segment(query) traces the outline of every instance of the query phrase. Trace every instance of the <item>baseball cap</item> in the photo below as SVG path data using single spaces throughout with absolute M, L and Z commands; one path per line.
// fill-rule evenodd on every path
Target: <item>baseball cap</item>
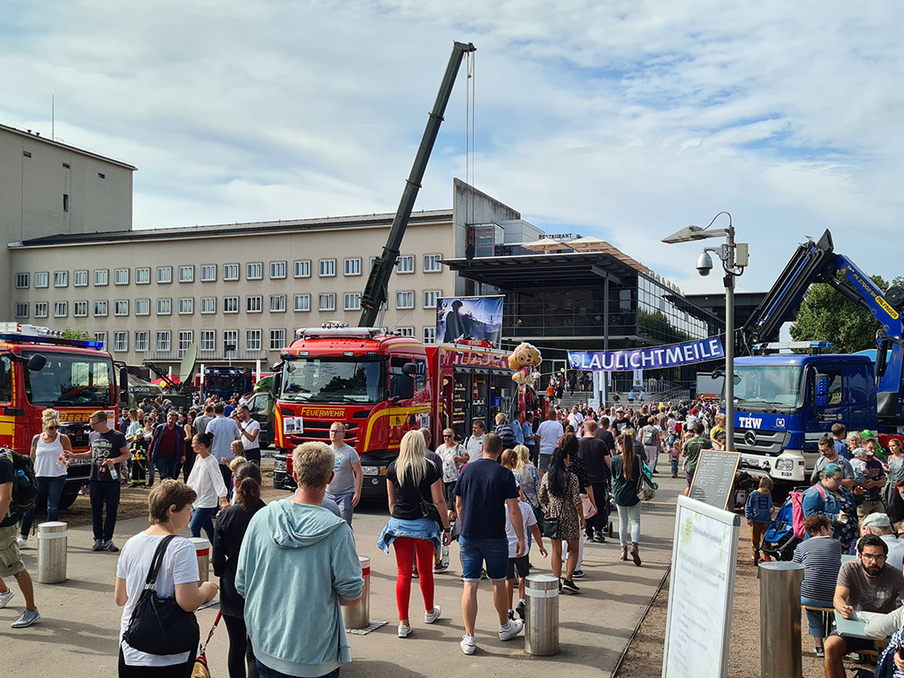
M 872 452 L 865 448 L 860 447 L 854 450 L 853 453 L 854 457 L 871 456 Z
M 891 528 L 891 522 L 889 516 L 884 513 L 874 513 L 867 516 L 863 521 L 863 527 L 878 527 Z
M 692 408 L 690 411 L 691 414 L 697 414 L 698 412 L 697 408 Z

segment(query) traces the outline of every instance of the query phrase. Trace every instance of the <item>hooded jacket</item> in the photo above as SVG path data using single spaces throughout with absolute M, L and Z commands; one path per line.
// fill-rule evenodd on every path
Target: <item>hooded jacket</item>
M 257 512 L 250 523 L 240 550 L 235 581 L 236 589 L 245 599 L 245 623 L 257 657 L 265 665 L 277 671 L 295 676 L 322 676 L 351 661 L 338 596 L 353 601 L 362 595 L 364 582 L 351 528 L 343 520 L 324 508 L 284 500 L 271 503 Z

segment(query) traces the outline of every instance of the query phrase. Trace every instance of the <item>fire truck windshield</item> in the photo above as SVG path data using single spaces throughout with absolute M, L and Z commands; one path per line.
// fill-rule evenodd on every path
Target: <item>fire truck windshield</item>
M 327 403 L 339 402 L 346 403 L 377 403 L 383 398 L 386 383 L 384 362 L 378 359 L 367 361 L 357 357 L 349 359 L 335 357 L 299 358 L 287 360 L 284 367 L 281 399 L 288 401 Z
M 796 365 L 735 365 L 735 388 L 734 392 L 737 408 L 749 410 L 769 410 L 775 408 L 788 409 L 801 407 L 803 375 L 803 367 Z
M 25 392 L 30 403 L 37 406 L 90 406 L 107 407 L 115 405 L 113 382 L 113 366 L 110 357 L 101 354 L 93 355 L 87 354 L 57 353 L 50 349 L 42 349 L 38 351 L 25 353 L 26 357 L 39 352 L 47 359 L 46 365 L 39 371 L 25 370 Z

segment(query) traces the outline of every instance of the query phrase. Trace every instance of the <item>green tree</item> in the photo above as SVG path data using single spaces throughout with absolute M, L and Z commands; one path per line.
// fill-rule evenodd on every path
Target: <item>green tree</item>
M 875 338 L 880 325 L 867 308 L 848 299 L 828 284 L 821 283 L 812 285 L 806 293 L 798 311 L 796 320 L 790 327 L 791 339 L 798 341 L 830 341 L 837 353 L 851 353 L 876 347 Z M 885 291 L 889 285 L 880 275 L 869 276 L 879 289 Z M 893 285 L 902 285 L 904 278 L 898 277 L 893 280 Z
M 92 335 L 86 331 L 76 330 L 68 326 L 62 331 L 62 337 L 70 339 L 89 340 L 93 339 Z

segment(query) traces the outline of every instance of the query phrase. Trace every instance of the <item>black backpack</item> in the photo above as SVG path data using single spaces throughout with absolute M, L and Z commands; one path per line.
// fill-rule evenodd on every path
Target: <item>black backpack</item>
M 0 455 L 6 456 L 12 463 L 16 476 L 13 482 L 12 498 L 9 510 L 10 514 L 20 516 L 26 512 L 34 510 L 36 505 L 36 479 L 33 462 L 30 456 L 19 454 L 8 448 L 0 448 Z
M 503 423 L 496 426 L 495 432 L 502 439 L 503 449 L 508 449 L 513 448 L 516 444 L 516 440 L 514 432 L 510 425 L 506 423 Z

